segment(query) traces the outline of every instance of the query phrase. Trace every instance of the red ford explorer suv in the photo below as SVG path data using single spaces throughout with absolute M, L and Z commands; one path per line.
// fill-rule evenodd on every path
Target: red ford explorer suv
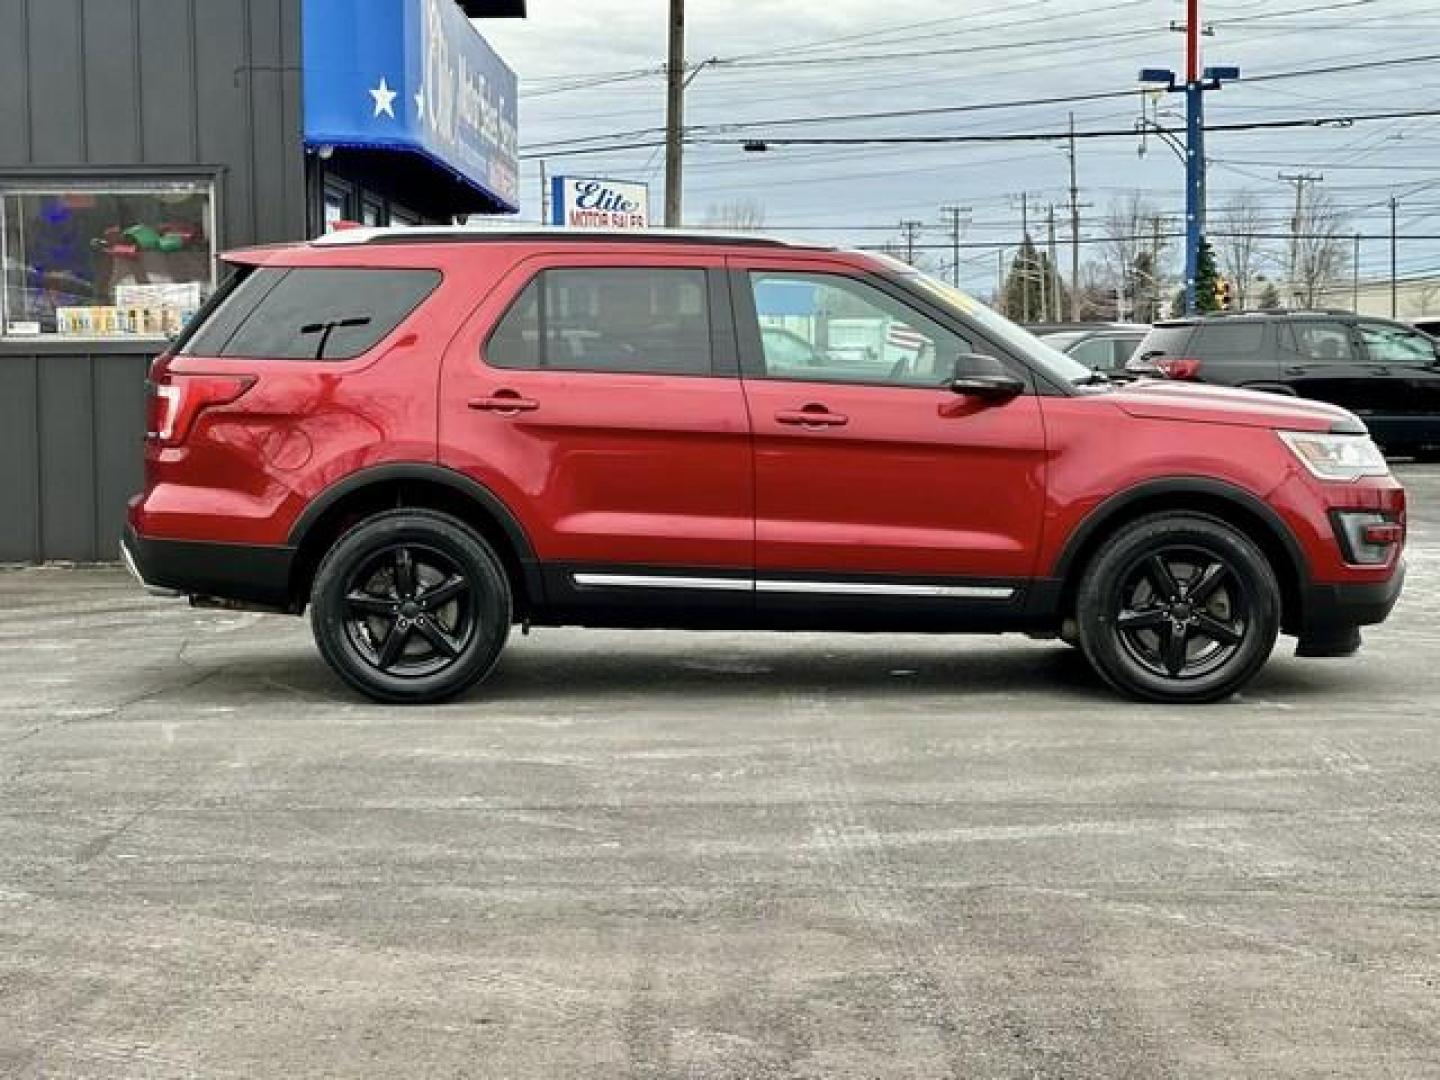
M 1297 637 L 1299 656 L 1347 656 L 1394 605 L 1402 584 L 1405 496 L 1357 418 L 1332 405 L 1164 380 L 1115 387 L 962 294 L 886 257 L 723 234 L 356 229 L 307 244 L 234 252 L 229 280 L 152 372 L 145 490 L 132 501 L 123 547 L 128 565 L 148 588 L 189 595 L 194 604 L 310 614 L 319 650 L 345 683 L 381 702 L 430 702 L 458 694 L 491 672 L 513 624 L 889 632 L 1024 632 L 1077 644 L 1106 683 L 1129 695 L 1162 702 L 1208 702 L 1235 692 L 1265 664 L 1280 631 Z

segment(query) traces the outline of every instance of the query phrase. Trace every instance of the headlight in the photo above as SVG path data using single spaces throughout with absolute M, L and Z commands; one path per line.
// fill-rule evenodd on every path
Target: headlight
M 1350 481 L 1365 477 L 1389 475 L 1389 469 L 1382 453 L 1369 436 L 1359 435 L 1280 431 L 1278 435 L 1312 474 L 1323 480 L 1338 481 Z

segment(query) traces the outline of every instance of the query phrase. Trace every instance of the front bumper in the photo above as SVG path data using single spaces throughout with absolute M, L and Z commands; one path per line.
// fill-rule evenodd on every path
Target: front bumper
M 1405 578 L 1405 565 L 1402 559 L 1388 580 L 1370 583 L 1311 583 L 1305 586 L 1302 598 L 1304 629 L 1302 634 L 1321 633 L 1336 628 L 1378 624 L 1387 618 L 1399 598 Z
M 295 554 L 294 548 L 156 539 L 139 535 L 131 524 L 126 526 L 122 536 L 121 555 L 128 570 L 146 590 L 156 595 L 201 597 L 276 610 L 291 610 L 290 583 Z

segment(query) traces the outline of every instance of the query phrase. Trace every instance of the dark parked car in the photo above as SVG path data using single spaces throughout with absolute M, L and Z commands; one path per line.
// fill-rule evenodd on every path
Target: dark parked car
M 1127 368 L 1133 374 L 1262 390 L 1341 405 L 1364 420 L 1375 439 L 1390 453 L 1412 453 L 1432 458 L 1440 447 L 1440 342 L 1402 323 L 1373 317 L 1318 312 L 1268 312 L 1180 319 L 1157 324 L 1139 347 Z
M 1042 334 L 1040 339 L 1071 356 L 1076 361 L 1095 371 L 1106 373 L 1124 373 L 1127 363 L 1150 330 L 1150 326 L 1143 324 L 1123 325 L 1101 324 L 1088 329 L 1074 329 Z

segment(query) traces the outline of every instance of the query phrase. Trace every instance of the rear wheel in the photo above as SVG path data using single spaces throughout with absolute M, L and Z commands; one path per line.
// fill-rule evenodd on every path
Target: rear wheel
M 428 510 L 397 510 L 373 517 L 347 532 L 323 559 L 315 579 L 311 599 L 313 633 L 323 658 L 348 685 L 379 702 L 427 704 L 454 696 L 486 676 L 493 667 L 508 636 L 511 618 L 511 592 L 501 564 L 485 541 L 457 520 Z
M 1076 599 L 1080 643 L 1091 664 L 1110 685 L 1131 696 L 1167 703 L 1198 703 L 1218 700 L 1235 692 L 1258 672 L 1270 655 L 1280 627 L 1280 588 L 1266 557 L 1246 535 L 1217 519 L 1189 514 L 1165 514 L 1142 519 L 1119 530 L 1086 570 Z

